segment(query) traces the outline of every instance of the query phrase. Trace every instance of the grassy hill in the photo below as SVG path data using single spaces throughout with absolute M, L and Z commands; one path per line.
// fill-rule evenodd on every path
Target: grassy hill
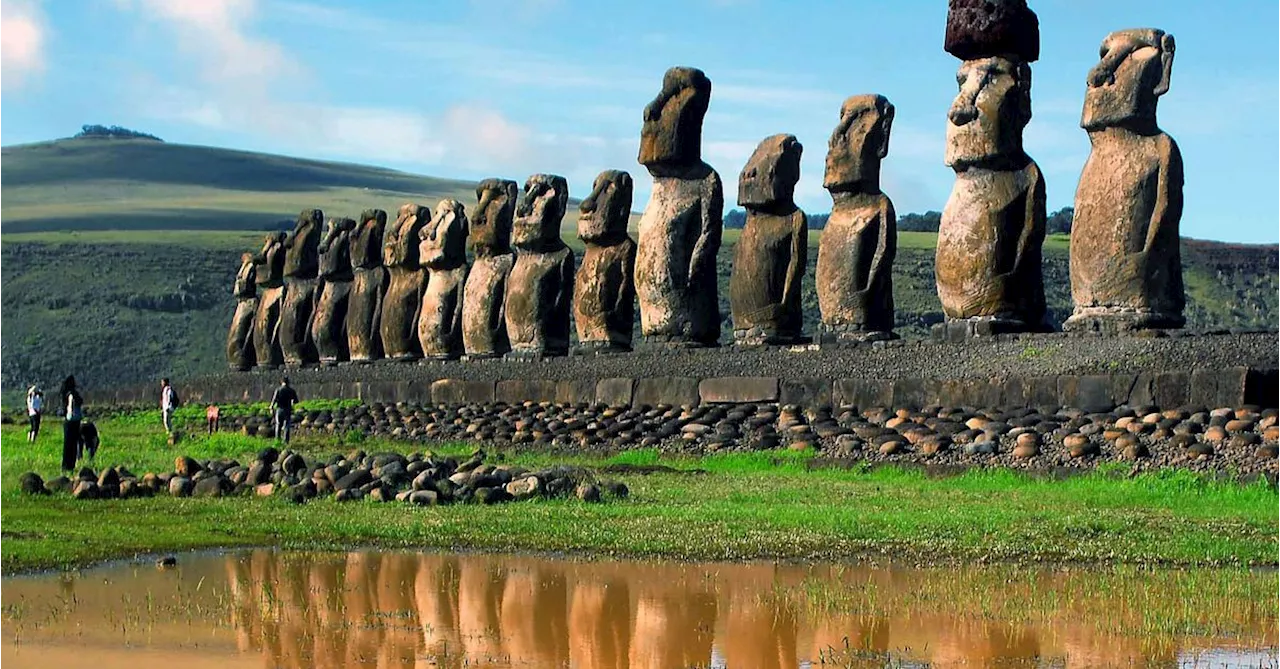
M 471 206 L 474 200 L 473 183 L 419 176 L 379 168 L 140 140 L 80 139 L 2 148 L 0 156 L 2 234 L 0 240 L 0 315 L 5 325 L 0 341 L 0 384 L 8 401 L 34 380 L 48 387 L 72 372 L 89 388 L 145 381 L 167 374 L 179 377 L 213 372 L 223 369 L 223 344 L 234 304 L 230 291 L 240 252 L 258 247 L 264 230 L 294 218 L 301 209 L 319 206 L 329 215 L 353 215 L 373 205 L 392 211 L 407 200 L 432 205 L 441 197 L 454 197 Z M 1188 320 L 1196 328 L 1274 327 L 1277 321 L 1277 247 L 1184 240 L 1184 272 L 1189 297 Z M 899 333 L 919 337 L 942 318 L 933 283 L 933 233 L 901 233 L 894 273 Z M 1058 323 L 1070 312 L 1066 237 L 1052 237 L 1045 243 L 1045 271 L 1049 305 Z M 738 231 L 727 230 L 720 256 L 721 300 L 729 334 L 727 281 Z M 818 318 L 813 266 L 817 253 L 812 251 L 805 283 L 806 329 L 814 331 Z M 565 223 L 565 239 L 578 249 L 572 218 Z M 821 235 L 813 231 L 809 243 L 815 247 Z

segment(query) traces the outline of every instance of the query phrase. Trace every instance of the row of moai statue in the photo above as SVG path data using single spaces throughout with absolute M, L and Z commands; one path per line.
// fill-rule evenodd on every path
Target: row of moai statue
M 569 351 L 571 312 L 580 348 L 589 352 L 630 351 L 636 302 L 645 342 L 672 347 L 715 346 L 721 336 L 716 264 L 722 234 L 723 186 L 718 173 L 701 159 L 701 135 L 712 83 L 701 70 L 677 66 L 666 73 L 661 92 L 644 110 L 638 160 L 653 176 L 653 190 L 638 227 L 638 244 L 627 235 L 633 181 L 625 171 L 603 171 L 581 206 L 578 231 L 587 248 L 580 268 L 559 234 L 568 201 L 567 183 L 557 175 L 533 175 L 519 194 L 515 182 L 490 178 L 477 187 L 478 206 L 470 218 L 457 200 L 442 200 L 433 213 L 419 205 L 406 204 L 390 229 L 381 210 L 324 224 L 319 210 L 304 211 L 292 233 L 270 234 L 258 255 L 244 255 L 235 290 L 240 301 L 227 344 L 232 367 L 352 360 L 562 355 Z M 951 0 L 944 48 L 963 61 L 957 74 L 959 92 L 947 116 L 946 163 L 957 177 L 943 214 L 936 253 L 936 287 L 949 326 L 974 335 L 1048 330 L 1041 262 L 1045 225 L 1044 175 L 1023 149 L 1022 133 L 1031 116 L 1029 63 L 1039 58 L 1038 20 L 1023 0 Z M 1069 255 L 1074 312 L 1064 329 L 1104 331 L 1181 327 L 1184 302 L 1177 231 L 1182 207 L 1182 167 L 1177 145 L 1155 125 L 1156 99 L 1168 89 L 1174 38 L 1156 29 L 1115 31 L 1103 42 L 1100 62 L 1089 72 L 1082 124 L 1094 146 L 1079 182 Z M 880 188 L 881 160 L 887 156 L 895 107 L 882 95 L 855 95 L 844 102 L 826 154 L 823 184 L 834 204 L 818 247 L 816 278 L 823 341 L 871 341 L 895 337 L 892 276 L 897 237 L 893 204 Z M 743 346 L 803 342 L 801 289 L 808 249 L 806 216 L 793 201 L 803 147 L 792 134 L 763 139 L 740 174 L 738 202 L 748 213 L 734 256 L 729 296 L 735 341 Z M 468 243 L 476 260 L 467 266 Z
M 385 210 L 363 211 L 359 221 L 340 217 L 325 222 L 320 210 L 303 211 L 292 231 L 269 234 L 260 253 L 243 255 L 235 286 L 238 305 L 227 343 L 228 362 L 236 369 L 353 361 L 477 358 L 562 355 L 569 349 L 570 310 L 575 311 L 579 344 L 584 350 L 630 350 L 634 314 L 633 266 L 636 246 L 627 233 L 633 185 L 627 172 L 607 171 L 598 176 L 593 193 L 580 205 L 579 233 L 588 248 L 575 276 L 575 255 L 561 240 L 560 229 L 569 199 L 564 177 L 540 174 L 528 178 L 522 196 L 515 181 L 488 178 L 476 190 L 478 205 L 469 218 L 461 202 L 442 199 L 433 211 L 416 204 L 404 204 L 389 227 Z M 475 257 L 468 263 L 467 246 Z

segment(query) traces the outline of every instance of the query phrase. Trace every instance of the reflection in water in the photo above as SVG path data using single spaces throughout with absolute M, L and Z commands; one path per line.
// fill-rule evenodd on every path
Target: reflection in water
M 5 579 L 3 587 L 5 622 L 0 659 L 18 666 L 41 665 L 89 648 L 101 667 L 188 664 L 193 647 L 203 659 L 223 657 L 219 667 L 597 667 L 602 669 L 716 666 L 751 669 L 781 669 L 825 662 L 835 666 L 880 667 L 896 660 L 926 662 L 935 667 L 1028 666 L 1183 666 L 1210 648 L 1213 666 L 1256 665 L 1268 656 L 1229 649 L 1272 650 L 1277 628 L 1273 597 L 1258 595 L 1273 584 L 1275 574 L 1064 570 L 969 567 L 913 569 L 831 565 L 697 564 L 556 560 L 532 557 L 375 552 L 297 553 L 258 551 L 188 557 L 177 570 L 161 571 L 134 565 L 101 568 L 77 574 Z

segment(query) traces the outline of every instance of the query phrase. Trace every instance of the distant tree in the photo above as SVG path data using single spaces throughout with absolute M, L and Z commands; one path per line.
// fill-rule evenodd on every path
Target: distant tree
M 163 141 L 159 137 L 146 133 L 118 126 L 106 126 L 94 124 L 83 125 L 81 131 L 73 137 L 78 138 L 103 138 L 112 139 L 116 138 L 139 139 L 147 139 L 157 141 Z
M 1065 207 L 1048 215 L 1046 221 L 1046 230 L 1047 234 L 1064 234 L 1068 235 L 1071 233 L 1074 211 L 1073 207 Z
M 935 211 L 928 211 L 923 214 L 911 213 L 897 216 L 897 229 L 901 231 L 924 232 L 936 232 L 939 230 L 941 218 L 941 212 Z

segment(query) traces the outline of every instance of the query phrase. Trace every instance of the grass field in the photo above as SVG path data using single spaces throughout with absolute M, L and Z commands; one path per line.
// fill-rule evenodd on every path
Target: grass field
M 18 492 L 17 477 L 27 469 L 54 476 L 60 447 L 59 425 L 51 420 L 35 447 L 24 442 L 22 426 L 3 427 L 3 474 L 0 485 L 4 572 L 66 567 L 141 553 L 231 546 L 276 545 L 288 548 L 336 548 L 365 546 L 522 551 L 570 551 L 605 555 L 707 560 L 763 558 L 852 559 L 868 554 L 915 561 L 984 561 L 1209 565 L 1276 565 L 1277 495 L 1264 483 L 1245 485 L 1212 481 L 1186 472 L 1149 474 L 1130 479 L 1106 472 L 1062 481 L 1033 480 L 1007 471 L 979 471 L 940 480 L 901 470 L 808 470 L 808 452 L 777 451 L 669 459 L 652 450 L 639 450 L 604 459 L 523 452 L 503 452 L 505 461 L 530 466 L 569 461 L 596 467 L 611 463 L 656 464 L 706 472 L 621 476 L 633 492 L 628 500 L 595 505 L 570 500 L 534 501 L 495 506 L 416 507 L 365 502 L 341 505 L 326 498 L 296 507 L 276 498 L 74 500 L 66 495 L 32 498 Z M 189 437 L 180 448 L 167 447 L 156 411 L 98 420 L 102 443 L 98 465 L 124 465 L 136 472 L 171 470 L 174 455 L 250 458 L 266 442 L 231 434 Z M 347 444 L 330 437 L 303 437 L 295 446 L 305 453 L 327 457 L 335 452 L 415 449 L 412 444 L 373 440 Z M 453 443 L 435 451 L 463 455 L 473 446 Z M 195 422 L 196 407 L 184 408 L 180 420 Z

